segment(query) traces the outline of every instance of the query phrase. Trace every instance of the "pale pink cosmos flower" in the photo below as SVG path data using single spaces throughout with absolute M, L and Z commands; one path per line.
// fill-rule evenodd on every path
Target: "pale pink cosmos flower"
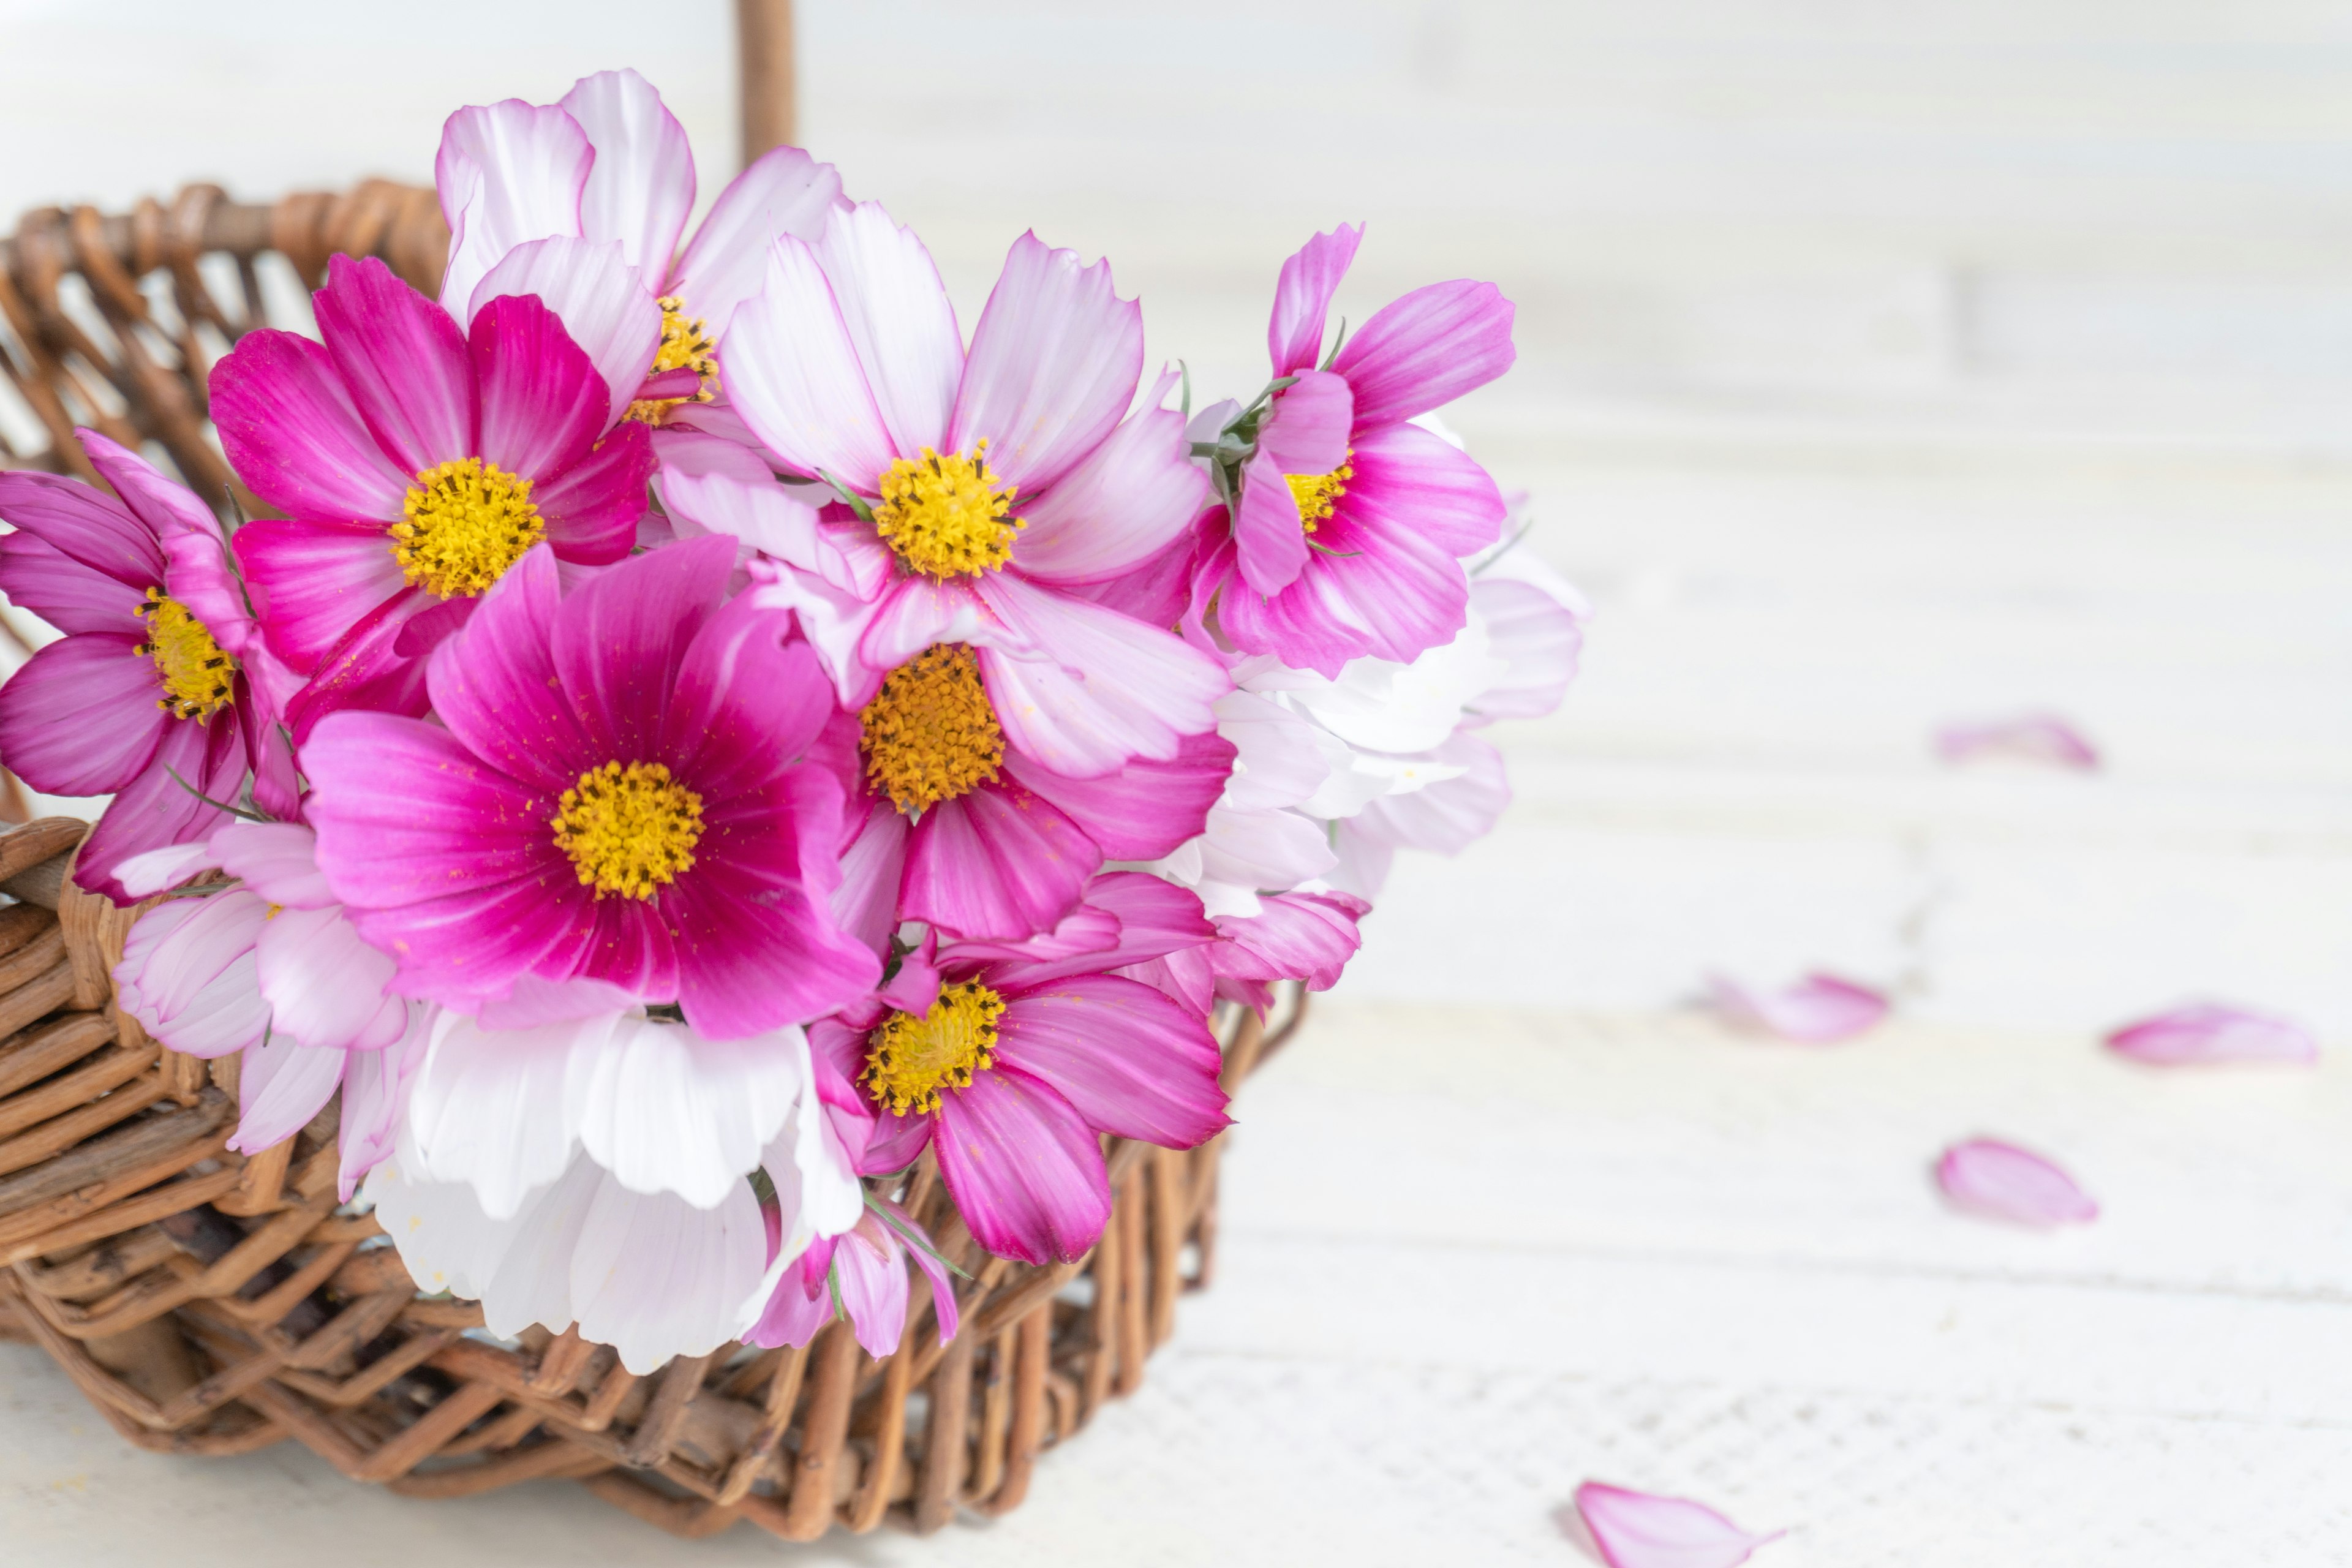
M 598 361 L 614 366 L 613 416 L 629 413 L 660 431 L 678 422 L 748 439 L 724 404 L 714 356 L 740 305 L 761 289 L 769 245 L 782 234 L 814 239 L 843 195 L 836 171 L 795 147 L 777 147 L 757 158 L 723 189 L 681 248 L 697 193 L 697 172 L 687 135 L 654 88 L 633 69 L 583 77 L 557 104 L 534 106 L 515 100 L 459 110 L 446 124 L 436 166 L 436 184 L 452 238 L 440 300 L 461 323 L 469 323 L 487 300 L 501 293 L 539 293 Z M 643 297 L 625 335 L 612 325 L 623 286 Z M 659 347 L 638 356 L 622 350 L 639 342 L 639 319 L 652 323 Z
M 393 1145 L 408 1083 L 421 1063 L 434 1010 L 389 993 L 394 962 L 362 941 L 316 867 L 314 834 L 305 824 L 237 821 L 200 841 L 151 851 L 124 861 L 120 871 L 127 891 L 143 897 L 217 868 L 236 879 L 215 889 L 171 899 L 141 915 L 112 973 L 120 1005 L 152 1036 L 175 1051 L 206 1059 L 240 1053 L 240 1120 L 229 1147 L 250 1156 L 272 1147 L 307 1125 L 341 1089 L 341 1194 L 345 1200 Z

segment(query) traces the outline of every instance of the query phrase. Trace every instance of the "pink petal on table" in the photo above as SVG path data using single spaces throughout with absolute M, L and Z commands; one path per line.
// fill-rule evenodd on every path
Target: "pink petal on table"
M 1946 1195 L 1959 1206 L 1990 1216 L 2038 1226 L 2088 1223 L 2098 1217 L 2099 1206 L 2062 1168 L 2035 1153 L 1999 1141 L 1979 1138 L 1948 1148 L 1936 1167 L 1937 1181 Z
M 1991 721 L 1947 724 L 1935 736 L 1937 752 L 1948 763 L 1961 764 L 1987 758 L 2003 758 L 2079 771 L 2097 771 L 2102 762 L 2095 746 L 2068 721 L 2053 714 L 2040 713 Z
M 2106 1037 L 2105 1044 L 2115 1052 L 2147 1065 L 2171 1066 L 2249 1061 L 2311 1063 L 2317 1058 L 2317 1045 L 2311 1033 L 2290 1020 L 2221 1005 L 2200 1004 L 2187 1005 L 2127 1025 Z
M 1747 1562 L 1753 1552 L 1787 1532 L 1752 1536 L 1713 1510 L 1692 1500 L 1647 1494 L 1596 1482 L 1586 1482 L 1575 1492 L 1575 1514 L 1608 1568 L 1731 1568 Z
M 1710 977 L 1711 999 L 1717 1011 L 1728 1020 L 1758 1027 L 1786 1039 L 1812 1043 L 1838 1042 L 1857 1036 L 1880 1023 L 1890 1008 L 1885 994 L 1864 985 L 1816 972 L 1797 983 L 1776 991 L 1759 991 L 1719 974 Z

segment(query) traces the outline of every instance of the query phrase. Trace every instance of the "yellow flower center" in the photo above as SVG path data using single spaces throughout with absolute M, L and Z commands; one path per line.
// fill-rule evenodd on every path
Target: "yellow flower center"
M 1004 750 L 1004 739 L 970 648 L 961 644 L 935 645 L 892 671 L 861 713 L 861 747 L 869 781 L 906 813 L 917 814 L 941 801 L 954 799 L 995 778 Z
M 1002 566 L 1011 556 L 1013 541 L 1026 522 L 1010 514 L 1016 487 L 1001 485 L 985 463 L 986 440 L 981 440 L 971 457 L 940 456 L 926 447 L 920 459 L 899 458 L 879 478 L 873 514 L 878 533 L 910 568 L 935 577 L 973 576 Z
M 395 553 L 407 581 L 444 599 L 478 596 L 491 587 L 516 561 L 544 536 L 544 523 L 530 499 L 533 482 L 472 457 L 446 462 L 420 473 L 404 501 L 404 520 L 392 525 Z
M 688 402 L 709 403 L 716 395 L 718 370 L 715 342 L 707 335 L 703 318 L 687 316 L 684 298 L 676 295 L 660 297 L 656 301 L 662 311 L 662 336 L 650 374 L 660 374 L 680 369 L 693 369 L 700 380 L 699 389 L 689 397 L 638 399 L 631 403 L 623 417 L 656 426 L 664 424 L 673 410 Z
M 152 659 L 164 690 L 157 705 L 177 718 L 203 720 L 232 701 L 232 684 L 239 667 L 220 647 L 207 627 L 177 601 L 165 596 L 159 588 L 150 587 L 136 613 L 149 624 L 149 640 L 137 645 L 135 651 Z
M 975 1072 L 990 1068 L 1004 1002 L 995 991 L 974 981 L 942 987 L 936 1004 L 922 1016 L 896 1011 L 870 1034 L 866 1065 L 859 1079 L 877 1105 L 887 1107 L 894 1115 L 938 1110 L 942 1089 L 969 1088 Z
M 645 900 L 695 864 L 694 849 L 704 829 L 701 797 L 674 779 L 664 764 L 611 762 L 582 774 L 574 787 L 564 792 L 552 824 L 555 843 L 572 858 L 581 885 L 593 887 L 598 898 L 619 894 Z
M 1337 501 L 1346 493 L 1347 482 L 1353 478 L 1352 466 L 1343 460 L 1342 466 L 1328 473 L 1318 475 L 1289 475 L 1286 477 L 1295 499 L 1307 532 L 1317 532 L 1319 522 L 1332 517 Z M 1353 457 L 1351 448 L 1346 456 Z

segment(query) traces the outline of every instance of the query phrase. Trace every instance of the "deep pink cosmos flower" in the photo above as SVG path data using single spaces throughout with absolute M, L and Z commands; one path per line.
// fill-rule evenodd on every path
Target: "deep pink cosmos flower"
M 1193 894 L 1131 871 L 1097 878 L 1085 904 L 1054 931 L 1018 942 L 926 942 L 905 959 L 885 991 L 810 1027 L 811 1047 L 862 1089 L 877 1121 L 860 1163 L 870 1174 L 901 1170 L 931 1145 L 943 1179 L 975 1237 L 992 1253 L 1035 1263 L 1080 1258 L 1098 1238 L 1112 1205 L 1098 1134 L 1106 1132 L 1177 1149 L 1194 1147 L 1228 1124 L 1218 1049 L 1202 1017 L 1153 987 L 1107 972 L 1213 939 Z
M 1204 507 L 1207 479 L 1190 460 L 1179 415 L 1156 405 L 1169 380 L 1129 418 L 1144 351 L 1139 310 L 1115 295 L 1108 269 L 1024 236 L 1014 244 L 966 352 L 938 273 L 919 240 L 873 203 L 835 211 L 817 244 L 786 236 L 771 249 L 764 292 L 740 308 L 719 358 L 729 395 L 770 456 L 793 474 L 828 480 L 857 503 L 824 527 L 811 509 L 715 472 L 698 485 L 664 479 L 664 500 L 700 526 L 726 531 L 755 500 L 806 514 L 805 549 L 753 566 L 763 604 L 793 610 L 835 674 L 845 707 L 862 708 L 887 673 L 942 645 L 968 647 L 1009 741 L 1042 765 L 1070 778 L 1102 778 L 1133 760 L 1174 761 L 1184 738 L 1213 729 L 1211 704 L 1230 687 L 1221 667 L 1169 633 L 1095 604 L 1074 589 L 1122 577 L 1177 542 Z
M 345 711 L 322 719 L 302 750 L 320 868 L 362 936 L 399 961 L 396 988 L 467 1011 L 509 995 L 522 976 L 605 981 L 646 1004 L 677 1003 L 700 1035 L 727 1040 L 800 1022 L 871 989 L 879 964 L 831 918 L 841 829 L 842 789 L 831 767 L 801 760 L 830 714 L 830 690 L 806 647 L 779 643 L 776 618 L 723 595 L 735 557 L 731 540 L 682 542 L 633 559 L 562 596 L 552 554 L 535 546 L 483 600 L 468 626 L 434 652 L 425 677 L 437 725 L 393 714 Z
M 972 650 L 960 644 L 933 647 L 891 673 L 858 715 L 836 719 L 826 748 L 845 778 L 855 838 L 847 858 L 873 890 L 865 907 L 934 924 L 960 937 L 1010 939 L 1050 929 L 1077 906 L 1094 875 L 1108 861 L 1151 861 L 1170 853 L 1200 831 L 1232 768 L 1235 747 L 1214 732 L 1184 737 L 1171 762 L 1135 761 L 1101 778 L 1072 779 L 1047 768 L 1018 744 L 1013 726 L 1001 722 Z
M 1492 284 L 1458 280 L 1420 288 L 1377 311 L 1318 370 L 1329 302 L 1353 258 L 1361 229 L 1345 226 L 1313 238 L 1283 266 L 1267 336 L 1275 376 L 1297 379 L 1275 395 L 1257 429 L 1228 541 L 1208 555 L 1205 588 L 1217 593 L 1218 626 L 1235 647 L 1335 677 L 1346 660 L 1367 655 L 1405 663 L 1463 627 L 1468 588 L 1460 559 L 1495 542 L 1507 509 L 1486 470 L 1438 436 L 1408 422 L 1496 378 L 1513 363 L 1512 306 Z
M 249 331 L 211 374 L 212 408 L 227 457 L 250 489 L 287 518 L 247 524 L 235 540 L 270 649 L 311 682 L 289 708 L 298 742 L 322 713 L 349 705 L 422 714 L 424 657 L 470 614 L 478 597 L 542 539 L 564 562 L 601 565 L 626 555 L 644 511 L 652 456 L 641 425 L 614 422 L 612 384 L 539 297 L 506 295 L 487 301 L 463 334 L 448 316 L 376 260 L 336 257 L 314 301 L 322 344 L 287 331 Z
M 290 809 L 294 778 L 275 713 L 294 683 L 267 653 L 228 562 L 221 524 L 193 494 L 104 436 L 79 431 L 89 458 L 121 499 L 70 479 L 17 470 L 0 475 L 0 518 L 16 530 L 0 540 L 0 592 L 68 635 L 39 651 L 0 689 L 0 757 L 35 789 L 63 795 L 115 795 L 77 859 L 76 879 L 86 889 L 131 903 L 115 868 L 129 857 L 204 835 L 225 816 L 205 799 L 235 804 L 257 757 L 257 795 L 268 810 Z

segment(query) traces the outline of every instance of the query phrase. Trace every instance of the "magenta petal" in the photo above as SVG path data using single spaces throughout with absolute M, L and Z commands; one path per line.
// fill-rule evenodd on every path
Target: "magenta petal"
M 1990 1216 L 2037 1226 L 2088 1223 L 2099 1217 L 2099 1206 L 2063 1170 L 2047 1159 L 2019 1147 L 1995 1140 L 1979 1139 L 1959 1143 L 1947 1150 L 1935 1167 L 1938 1186 L 1957 1205 Z
M 1096 973 L 1141 963 L 1216 941 L 1219 929 L 1208 921 L 1196 893 L 1146 873 L 1121 871 L 1098 874 L 1087 889 L 1084 904 L 1052 931 L 1015 942 L 958 942 L 943 960 L 961 966 L 981 960 L 988 984 L 1002 989 L 1034 990 L 1064 976 Z
M 1286 474 L 1330 474 L 1346 462 L 1353 423 L 1353 396 L 1347 382 L 1330 372 L 1299 371 L 1293 385 L 1277 394 L 1258 437 L 1259 449 L 1271 454 Z
M 1889 1012 L 1888 1000 L 1878 991 L 1824 973 L 1813 973 L 1796 984 L 1775 991 L 1758 991 L 1718 974 L 1710 980 L 1716 1007 L 1727 1018 L 1763 1029 L 1784 1039 L 1811 1043 L 1829 1043 L 1852 1038 L 1876 1026 Z
M 940 1345 L 950 1342 L 959 1331 L 959 1306 L 953 1280 L 923 1229 L 895 1202 L 886 1199 L 879 1201 L 883 1218 L 897 1236 L 912 1263 L 923 1272 L 932 1286 Z
M 416 470 L 404 469 L 370 433 L 328 350 L 307 338 L 269 328 L 247 331 L 231 353 L 215 365 L 209 380 L 210 407 L 226 455 L 240 478 L 265 502 L 296 518 L 327 521 L 397 518 Z
M 0 520 L 46 543 L 79 564 L 137 592 L 161 584 L 165 563 L 158 536 L 117 500 L 89 485 L 57 476 L 20 471 L 0 472 Z M 14 584 L 6 584 L 12 596 L 40 614 L 41 605 L 18 595 Z
M 325 717 L 302 749 L 301 761 L 313 786 L 308 811 L 317 833 L 319 867 L 338 898 L 357 911 L 402 908 L 464 894 L 499 889 L 516 879 L 546 876 L 551 891 L 573 882 L 572 873 L 546 827 L 554 814 L 552 801 L 480 761 L 450 731 L 415 719 L 347 710 Z
M 575 784 L 582 771 L 603 763 L 558 679 L 551 647 L 560 594 L 555 560 L 546 549 L 533 549 L 486 594 L 462 636 L 443 644 L 431 661 L 427 677 L 432 710 L 473 753 L 553 797 Z
M 86 565 L 32 533 L 20 529 L 0 537 L 0 589 L 15 605 L 36 614 L 62 633 L 101 632 L 126 635 L 143 641 L 146 625 L 137 613 L 143 604 L 143 591 Z M 0 496 L 0 521 L 8 521 L 7 502 Z M 148 585 L 160 585 L 160 576 Z
M 1575 1493 L 1575 1509 L 1609 1568 L 1733 1568 L 1748 1561 L 1756 1548 L 1779 1539 L 1783 1532 L 1752 1536 L 1713 1510 L 1692 1500 L 1652 1495 L 1595 1482 L 1585 1482 Z
M 935 1130 L 936 1117 L 923 1114 L 877 1114 L 869 1138 L 856 1166 L 862 1174 L 887 1174 L 908 1169 L 931 1142 Z M 853 1070 L 862 1070 L 865 1036 L 862 1032 L 856 1037 L 859 1043 L 858 1061 Z
M 472 601 L 439 602 L 423 589 L 404 588 L 367 614 L 320 658 L 311 679 L 287 704 L 284 718 L 299 749 L 317 722 L 327 714 L 348 707 L 422 718 L 427 709 L 425 657 L 441 636 L 461 625 Z
M 1076 780 L 1050 772 L 1018 752 L 1007 752 L 1005 770 L 1023 786 L 1058 807 L 1086 832 L 1110 860 L 1150 861 L 1164 857 L 1203 830 L 1207 813 L 1226 787 L 1236 752 L 1234 744 L 1213 731 L 1183 738 L 1176 759 L 1163 763 L 1137 758 L 1111 775 Z
M 745 1342 L 764 1348 L 804 1346 L 835 1318 L 835 1310 L 830 1291 L 821 1287 L 814 1296 L 805 1290 L 798 1266 L 787 1266 L 758 1321 L 744 1335 Z
M 337 524 L 263 520 L 239 529 L 233 546 L 259 608 L 266 646 L 297 672 L 309 675 L 341 638 L 372 612 L 408 586 L 383 525 L 368 522 Z
M 208 723 L 179 720 L 166 722 L 152 764 L 126 787 L 117 792 L 75 859 L 75 880 L 85 889 L 125 904 L 134 901 L 115 877 L 115 868 L 131 857 L 199 837 L 225 820 L 226 814 L 204 803 L 188 786 L 215 800 L 233 799 L 242 784 L 246 757 L 237 726 L 224 714 Z
M 501 296 L 489 300 L 473 320 L 467 346 L 479 393 L 479 442 L 468 450 L 508 472 L 534 480 L 580 463 L 608 421 L 612 394 L 588 355 L 567 335 L 562 321 L 537 297 Z
M 1065 977 L 1038 992 L 1009 995 L 999 1026 L 998 1063 L 1044 1079 L 1070 1102 L 1091 1128 L 1170 1148 L 1192 1148 L 1228 1125 L 1225 1093 L 1218 1083 L 1221 1056 L 1204 1020 L 1156 990 L 1134 981 L 1098 973 Z
M 403 281 L 381 259 L 331 256 L 327 286 L 313 296 L 320 332 L 362 420 L 387 455 L 412 475 L 478 450 L 474 381 L 463 337 L 448 313 Z
M 2102 763 L 2098 750 L 2078 729 L 2060 716 L 2042 712 L 1992 721 L 1948 724 L 1936 733 L 1936 750 L 1947 763 L 1962 764 L 1983 760 L 2004 759 L 2075 771 L 2096 771 Z
M 1077 1259 L 1095 1245 L 1110 1214 L 1111 1199 L 1100 1146 L 1077 1110 L 1055 1090 L 1023 1072 L 999 1068 L 978 1073 L 970 1086 L 943 1097 L 939 1134 L 933 1141 L 942 1177 L 975 1238 L 992 1254 L 1039 1265 Z
M 639 521 L 647 510 L 646 486 L 654 467 L 653 446 L 646 426 L 630 421 L 607 433 L 582 460 L 536 487 L 533 497 L 545 522 L 548 541 L 559 558 L 570 563 L 600 565 L 618 562 L 631 552 Z
M 588 766 L 609 760 L 648 761 L 662 757 L 663 715 L 695 635 L 719 604 L 735 562 L 735 543 L 721 535 L 676 542 L 638 556 L 592 580 L 563 599 L 556 612 L 551 647 L 555 671 L 594 754 Z
M 739 595 L 712 616 L 688 648 L 666 716 L 662 750 L 675 770 L 707 795 L 734 795 L 759 788 L 810 749 L 834 712 L 831 688 L 813 649 L 805 642 L 782 643 L 785 621 Z
M 693 869 L 670 888 L 661 903 L 677 935 L 680 1004 L 694 1027 L 712 1039 L 741 1037 L 829 1014 L 872 990 L 881 975 L 877 956 L 834 923 L 828 902 L 839 876 L 835 853 L 840 826 L 840 784 L 829 771 L 806 763 L 789 769 L 758 795 L 739 801 L 728 815 L 712 814 Z
M 1358 923 L 1371 907 L 1363 900 L 1338 892 L 1294 892 L 1263 898 L 1259 915 L 1219 917 L 1215 927 L 1224 939 L 1218 951 L 1220 973 L 1251 981 L 1302 979 L 1313 992 L 1326 990 L 1335 984 L 1361 942 Z
M 1031 233 L 1015 240 L 974 331 L 949 433 L 954 450 L 968 453 L 985 438 L 989 466 L 1000 479 L 1028 493 L 1042 490 L 1074 467 L 1113 430 L 1134 396 L 1143 360 L 1143 331 L 1138 304 L 1117 299 L 1108 261 L 1084 267 L 1075 251 L 1048 248 Z
M 124 788 L 147 767 L 168 725 L 194 723 L 172 718 L 157 706 L 163 690 L 154 664 L 135 650 L 140 645 L 132 636 L 91 632 L 63 638 L 40 649 L 0 687 L 0 759 L 35 789 L 60 795 L 104 795 Z M 224 725 L 235 721 L 226 712 L 217 718 Z
M 1246 464 L 1233 534 L 1242 579 L 1250 591 L 1261 595 L 1277 595 L 1291 585 L 1308 563 L 1309 546 L 1297 500 L 1273 453 L 1262 449 Z
M 910 834 L 900 898 L 901 916 L 936 922 L 955 934 L 977 937 L 1017 937 L 1051 927 L 1080 900 L 1088 879 L 1102 862 L 1102 851 L 1067 816 L 1013 781 L 985 784 L 961 798 L 941 802 L 926 812 Z
M 2316 1061 L 2319 1047 L 2310 1032 L 2288 1019 L 2226 1005 L 2204 1004 L 2183 1006 L 2140 1021 L 2115 1031 L 2104 1041 L 2109 1049 L 2144 1064 L 2170 1066 L 2252 1061 L 2310 1063 Z
M 1268 329 L 1268 347 L 1273 370 L 1277 376 L 1314 366 L 1320 357 L 1329 303 L 1352 261 L 1362 234 L 1361 226 L 1342 225 L 1329 232 L 1314 235 L 1281 268 Z
M 1517 357 L 1511 338 L 1514 308 L 1491 283 L 1455 280 L 1421 288 L 1382 308 L 1352 334 L 1333 361 L 1332 371 L 1347 379 L 1354 393 L 1356 426 L 1360 430 L 1402 421 L 1438 407 L 1499 377 Z

